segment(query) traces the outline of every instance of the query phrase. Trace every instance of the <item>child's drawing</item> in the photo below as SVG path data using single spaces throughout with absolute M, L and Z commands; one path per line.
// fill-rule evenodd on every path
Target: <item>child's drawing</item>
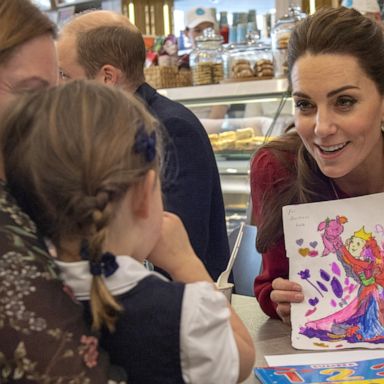
M 373 236 L 362 227 L 346 240 L 344 244 L 336 237 L 335 242 L 324 244 L 327 249 L 331 246 L 344 268 L 348 277 L 352 277 L 358 285 L 358 291 L 356 297 L 348 303 L 345 307 L 330 315 L 320 319 L 307 322 L 299 332 L 309 337 L 316 337 L 323 341 L 346 340 L 351 343 L 367 342 L 380 343 L 384 342 L 384 318 L 379 306 L 384 307 L 383 298 L 383 290 L 384 276 L 382 252 Z M 337 277 L 333 277 L 331 286 L 335 296 L 341 298 L 343 294 L 343 288 Z
M 321 256 L 325 256 L 332 252 L 335 252 L 335 247 L 339 247 L 341 243 L 341 234 L 344 230 L 343 225 L 347 220 L 344 216 L 338 216 L 334 219 L 330 219 L 328 218 L 320 223 L 318 227 L 318 231 L 323 231 L 322 238 L 324 246 L 324 249 Z
M 330 202 L 298 205 L 284 208 L 284 228 L 287 253 L 290 259 L 290 279 L 298 282 L 302 285 L 306 302 L 292 306 L 292 339 L 294 347 L 311 349 L 363 347 L 370 348 L 384 348 L 384 194 L 376 194 L 375 199 L 380 198 L 380 205 L 375 205 L 373 201 L 363 198 L 346 199 Z M 366 209 L 369 205 L 372 209 Z

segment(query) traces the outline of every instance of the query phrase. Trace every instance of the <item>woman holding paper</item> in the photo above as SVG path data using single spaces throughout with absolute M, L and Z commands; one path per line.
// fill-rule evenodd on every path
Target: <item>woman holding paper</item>
M 321 10 L 301 21 L 296 27 L 289 41 L 289 81 L 295 106 L 295 128 L 278 139 L 264 145 L 253 158 L 251 169 L 251 190 L 253 206 L 253 223 L 258 226 L 257 247 L 263 255 L 263 272 L 255 279 L 255 294 L 264 312 L 272 317 L 279 317 L 286 322 L 290 322 L 290 303 L 303 301 L 301 286 L 288 280 L 288 260 L 285 253 L 281 208 L 286 205 L 338 199 L 384 192 L 384 144 L 383 133 L 384 109 L 384 41 L 381 26 L 354 10 L 343 8 Z

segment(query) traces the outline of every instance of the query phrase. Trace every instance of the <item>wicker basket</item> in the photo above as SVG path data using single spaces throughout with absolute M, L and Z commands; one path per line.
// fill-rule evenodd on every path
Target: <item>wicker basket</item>
M 179 70 L 176 77 L 177 79 L 177 86 L 179 87 L 183 87 L 192 86 L 192 74 L 191 70 L 183 68 Z
M 177 67 L 165 66 L 150 66 L 152 67 L 145 68 L 144 71 L 146 81 L 152 86 L 157 89 L 166 88 L 180 87 L 185 86 L 191 86 L 192 82 L 191 71 L 186 69 L 181 69 L 180 71 Z

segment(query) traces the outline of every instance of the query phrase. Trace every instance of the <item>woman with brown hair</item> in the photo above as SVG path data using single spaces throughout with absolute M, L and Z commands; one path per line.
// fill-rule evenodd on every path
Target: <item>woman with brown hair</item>
M 8 190 L 4 178 L 3 161 L 0 162 L 0 382 L 45 383 L 87 383 L 106 383 L 108 379 L 108 365 L 105 358 L 98 358 L 97 340 L 89 331 L 84 322 L 82 307 L 75 302 L 59 278 L 59 272 L 39 238 L 34 224 L 26 214 L 21 210 Z M 0 114 L 2 115 L 11 102 L 25 92 L 46 88 L 56 85 L 58 78 L 58 71 L 54 39 L 56 35 L 55 25 L 28 0 L 0 0 Z
M 1 24 L 0 33 L 0 114 L 9 101 L 22 92 L 55 85 L 58 80 L 58 70 L 54 39 L 56 35 L 55 25 L 30 2 L 23 0 L 0 0 L 0 20 Z
M 282 219 L 282 207 L 286 205 L 330 200 L 384 192 L 384 142 L 382 129 L 384 118 L 384 42 L 382 29 L 378 24 L 352 9 L 340 8 L 329 8 L 321 10 L 301 21 L 296 27 L 289 41 L 288 54 L 289 81 L 295 108 L 295 129 L 263 146 L 253 158 L 251 170 L 251 190 L 253 206 L 253 221 L 258 227 L 257 248 L 263 255 L 263 271 L 255 280 L 255 294 L 264 312 L 273 317 L 279 317 L 286 322 L 290 322 L 290 303 L 303 301 L 301 286 L 288 280 L 288 260 L 285 252 Z

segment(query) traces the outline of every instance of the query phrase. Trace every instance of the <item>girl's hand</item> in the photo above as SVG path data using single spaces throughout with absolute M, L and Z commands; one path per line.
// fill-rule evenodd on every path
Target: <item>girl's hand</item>
M 178 279 L 178 274 L 181 269 L 188 268 L 189 263 L 196 261 L 197 257 L 191 246 L 188 235 L 180 218 L 176 215 L 168 212 L 164 212 L 161 235 L 157 243 L 148 258 L 148 260 L 158 267 L 169 273 L 174 279 Z
M 291 303 L 299 303 L 303 301 L 304 297 L 301 286 L 298 284 L 283 278 L 278 278 L 273 280 L 272 285 L 273 289 L 270 296 L 272 301 L 277 304 L 276 312 L 280 317 L 284 323 L 290 324 Z

